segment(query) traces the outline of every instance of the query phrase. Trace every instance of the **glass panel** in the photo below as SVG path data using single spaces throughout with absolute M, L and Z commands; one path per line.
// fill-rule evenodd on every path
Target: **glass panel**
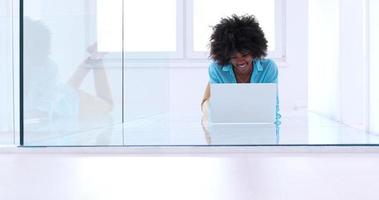
M 374 133 L 379 133 L 379 82 L 378 78 L 379 72 L 379 56 L 378 58 L 379 52 L 379 13 L 377 12 L 379 8 L 379 1 L 373 0 L 369 0 L 369 27 L 370 55 L 369 54 L 370 60 L 369 76 L 370 92 L 369 90 L 370 97 L 369 102 L 370 100 L 370 113 L 369 115 L 370 119 L 369 123 L 370 127 L 370 130 L 376 132 Z
M 176 51 L 176 44 L 165 41 L 177 38 L 170 34 L 177 31 L 177 19 L 185 19 L 176 12 L 169 12 L 162 16 L 157 2 L 150 1 L 92 0 L 70 1 L 27 0 L 25 4 L 24 34 L 24 71 L 25 145 L 134 145 L 138 146 L 153 145 L 225 146 L 234 145 L 344 145 L 348 144 L 379 145 L 379 135 L 365 130 L 363 118 L 369 111 L 365 110 L 365 91 L 370 90 L 370 108 L 376 109 L 376 85 L 374 74 L 370 75 L 370 88 L 365 87 L 367 65 L 365 33 L 365 6 L 363 1 L 322 0 L 309 2 L 286 1 L 287 39 L 287 68 L 279 64 L 279 95 L 282 118 L 280 126 L 273 124 L 219 124 L 209 122 L 199 107 L 209 78 L 208 69 L 211 60 L 170 59 L 166 57 L 158 59 L 139 59 L 133 59 L 124 51 Z M 274 21 L 262 22 L 263 10 L 274 7 L 274 1 L 259 1 L 259 9 L 255 10 L 258 1 L 210 1 L 202 2 L 194 0 L 194 7 L 184 9 L 194 11 L 194 38 L 207 42 L 211 32 L 204 27 L 217 24 L 220 17 L 228 16 L 232 13 L 242 14 L 253 12 L 261 22 L 271 26 L 264 31 L 274 27 Z M 371 10 L 369 44 L 376 44 L 376 17 Z M 375 45 L 370 45 L 370 72 L 376 72 Z M 168 10 L 175 9 L 179 1 L 161 1 L 162 5 L 168 4 Z M 159 33 L 161 29 L 153 27 L 161 21 L 165 22 L 166 35 Z M 376 124 L 375 113 L 370 113 L 371 126 Z M 259 97 L 249 98 L 242 93 L 240 97 L 249 102 Z M 201 51 L 205 44 L 200 42 L 196 48 Z M 224 105 L 243 106 L 229 102 Z M 261 75 L 253 71 L 257 78 Z M 145 19 L 156 20 L 152 22 Z
M 14 129 L 13 112 L 14 107 L 13 100 L 13 48 L 12 49 L 13 41 L 12 11 L 12 0 L 2 0 L 0 3 L 0 45 L 0 94 L 1 92 L 0 99 L 0 145 L 5 144 L 13 144 L 13 133 Z
M 208 51 L 209 38 L 212 32 L 212 26 L 218 23 L 220 19 L 226 16 L 230 16 L 233 14 L 242 15 L 246 14 L 255 15 L 265 33 L 266 38 L 268 41 L 268 50 L 271 51 L 275 50 L 275 0 L 236 0 L 232 1 L 228 0 L 193 0 L 194 4 L 193 13 L 193 29 L 194 51 Z
M 98 48 L 98 33 L 99 29 L 97 21 L 97 2 L 90 0 L 73 0 L 63 1 L 57 0 L 53 1 L 47 0 L 24 0 L 24 64 L 23 68 L 24 76 L 24 127 L 25 145 L 95 145 L 122 144 L 122 132 L 107 130 L 102 129 L 122 122 L 122 53 L 113 54 L 111 59 L 108 59 L 108 49 L 101 46 L 102 50 Z M 114 18 L 122 18 L 122 0 L 108 1 L 115 8 L 120 8 L 112 10 Z M 122 31 L 112 33 L 113 40 L 118 41 L 118 49 L 122 48 Z M 121 30 L 122 24 L 112 24 L 116 30 Z M 104 41 L 103 37 L 99 41 Z

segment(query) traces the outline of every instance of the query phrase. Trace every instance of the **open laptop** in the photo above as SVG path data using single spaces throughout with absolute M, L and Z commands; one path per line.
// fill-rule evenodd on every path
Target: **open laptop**
M 276 101 L 277 87 L 275 83 L 237 84 L 233 84 L 211 84 L 210 89 L 211 94 L 209 108 L 210 118 L 210 122 L 215 123 L 246 123 L 269 124 L 274 123 L 276 119 Z

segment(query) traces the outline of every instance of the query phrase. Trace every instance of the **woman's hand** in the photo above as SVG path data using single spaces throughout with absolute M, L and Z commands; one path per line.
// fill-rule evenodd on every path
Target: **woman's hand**
M 102 66 L 103 59 L 106 54 L 108 54 L 108 52 L 99 52 L 97 48 L 97 44 L 96 42 L 92 44 L 87 48 L 87 51 L 90 55 L 86 58 L 85 62 L 87 66 L 89 65 L 91 66 L 98 65 Z

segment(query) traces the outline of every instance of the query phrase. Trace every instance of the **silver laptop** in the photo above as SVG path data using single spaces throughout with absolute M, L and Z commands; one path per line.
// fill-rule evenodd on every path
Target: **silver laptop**
M 209 120 L 213 123 L 246 123 L 269 124 L 274 123 L 276 118 L 276 103 L 277 85 L 273 83 L 241 84 L 237 84 L 211 84 L 211 94 L 209 108 Z

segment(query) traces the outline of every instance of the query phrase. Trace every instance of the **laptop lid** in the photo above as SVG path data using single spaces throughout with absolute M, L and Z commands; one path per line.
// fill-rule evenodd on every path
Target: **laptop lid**
M 215 123 L 263 123 L 263 124 L 275 122 L 276 110 L 276 99 L 277 87 L 275 83 L 239 84 L 211 84 L 211 94 L 209 107 L 210 117 L 210 122 Z

